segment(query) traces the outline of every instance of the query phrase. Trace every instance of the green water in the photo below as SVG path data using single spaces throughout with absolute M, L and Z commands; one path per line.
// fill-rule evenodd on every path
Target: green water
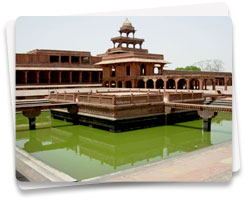
M 202 120 L 190 121 L 168 126 L 162 126 L 125 132 L 119 133 L 115 133 L 80 125 L 72 125 L 71 123 L 51 118 L 50 112 L 42 112 L 40 116 L 36 119 L 36 130 L 28 131 L 28 119 L 21 114 L 16 114 L 16 145 L 25 150 L 37 158 L 45 162 L 51 166 L 79 180 L 99 176 L 134 167 L 139 166 L 175 156 L 183 153 L 192 151 L 232 139 L 232 118 L 231 114 L 220 114 L 212 120 L 211 132 L 202 132 Z

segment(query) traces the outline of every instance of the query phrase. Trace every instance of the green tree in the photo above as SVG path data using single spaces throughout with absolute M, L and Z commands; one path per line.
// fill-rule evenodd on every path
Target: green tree
M 196 66 L 186 66 L 185 68 L 181 67 L 178 67 L 174 70 L 181 71 L 201 71 L 201 68 L 200 68 Z

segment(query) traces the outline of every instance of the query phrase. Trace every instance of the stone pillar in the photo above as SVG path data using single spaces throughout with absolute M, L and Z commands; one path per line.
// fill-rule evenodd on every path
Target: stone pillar
M 190 90 L 190 79 L 186 79 L 187 87 L 188 90 Z
M 209 81 L 205 79 L 204 81 L 205 83 L 205 90 L 207 90 L 207 81 Z
M 41 112 L 42 111 L 38 108 L 34 108 L 30 109 L 23 111 L 23 115 L 29 119 L 29 128 L 30 130 L 34 130 L 36 129 L 36 125 L 35 122 L 36 116 L 39 116 Z
M 167 79 L 165 79 L 163 80 L 164 84 L 164 89 L 167 89 Z
M 37 71 L 36 74 L 37 79 L 36 83 L 39 84 L 40 82 L 40 71 Z
M 69 64 L 71 64 L 71 56 L 69 56 Z
M 24 71 L 24 81 L 26 85 L 28 82 L 28 71 Z
M 59 56 L 59 63 L 61 63 L 61 56 Z
M 144 86 L 146 90 L 147 88 L 147 80 L 142 80 L 144 81 Z
M 61 84 L 62 80 L 62 73 L 63 72 L 59 71 L 59 84 Z
M 203 79 L 199 79 L 199 83 L 200 87 L 199 85 L 200 90 L 203 90 L 203 86 L 204 80 Z
M 226 78 L 224 78 L 225 85 L 224 90 L 227 91 L 227 87 L 228 79 Z
M 123 88 L 127 87 L 125 85 L 125 81 L 122 81 L 122 88 Z
M 153 79 L 152 78 L 154 87 L 152 88 L 156 89 L 156 83 L 157 79 Z
M 181 79 L 174 79 L 175 81 L 175 88 L 177 91 L 178 87 L 178 81 Z
M 217 114 L 217 112 L 207 111 L 198 111 L 198 115 L 203 119 L 203 129 L 205 132 L 210 131 L 211 131 L 211 122 L 212 118 L 214 118 Z
M 48 71 L 48 84 L 51 84 L 51 71 Z

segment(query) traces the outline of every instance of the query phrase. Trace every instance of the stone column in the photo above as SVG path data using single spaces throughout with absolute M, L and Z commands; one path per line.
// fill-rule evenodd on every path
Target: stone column
M 175 81 L 175 88 L 177 91 L 178 87 L 178 81 L 181 79 L 174 79 Z
M 190 79 L 186 79 L 187 87 L 188 90 L 190 90 Z
M 165 79 L 163 80 L 164 84 L 164 89 L 167 89 L 167 79 Z
M 203 83 L 204 80 L 203 79 L 199 79 L 199 83 L 200 87 L 199 85 L 201 91 L 202 89 L 203 91 L 203 85 L 204 81 Z
M 71 56 L 69 56 L 69 64 L 71 64 Z
M 61 63 L 61 56 L 59 56 L 59 63 Z
M 48 84 L 51 84 L 51 71 L 48 71 Z
M 217 114 L 217 112 L 207 111 L 198 111 L 198 115 L 203 119 L 203 129 L 205 132 L 210 131 L 211 131 L 211 119 L 215 117 Z
M 147 88 L 147 79 L 142 80 L 144 81 L 144 86 L 146 90 Z
M 153 79 L 152 78 L 154 87 L 152 88 L 156 89 L 156 83 L 157 79 Z
M 33 108 L 31 109 L 30 109 L 23 111 L 23 115 L 29 119 L 29 128 L 30 130 L 34 130 L 36 129 L 36 125 L 35 122 L 36 116 L 39 116 L 41 112 L 40 108 Z
M 225 85 L 224 90 L 227 91 L 227 87 L 228 79 L 226 78 L 224 78 Z
M 122 81 L 122 88 L 125 88 L 125 81 Z

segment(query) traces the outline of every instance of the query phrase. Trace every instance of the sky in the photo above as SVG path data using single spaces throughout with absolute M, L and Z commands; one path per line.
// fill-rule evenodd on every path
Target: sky
M 165 16 L 157 17 L 151 17 L 131 16 L 127 18 L 137 30 L 134 37 L 146 39 L 141 48 L 148 49 L 149 53 L 163 54 L 165 60 L 172 63 L 165 66 L 168 69 L 174 69 L 177 67 L 183 67 L 188 66 L 203 60 L 212 60 L 217 59 L 223 61 L 224 65 L 223 71 L 228 72 L 232 72 L 232 23 L 229 17 L 169 17 Z M 59 17 L 19 17 L 16 23 L 16 53 L 25 53 L 31 50 L 36 49 L 68 50 L 81 51 L 90 51 L 93 56 L 100 54 L 105 53 L 107 49 L 112 48 L 114 44 L 109 40 L 113 37 L 119 36 L 119 30 L 126 18 L 127 17 L 87 16 Z

